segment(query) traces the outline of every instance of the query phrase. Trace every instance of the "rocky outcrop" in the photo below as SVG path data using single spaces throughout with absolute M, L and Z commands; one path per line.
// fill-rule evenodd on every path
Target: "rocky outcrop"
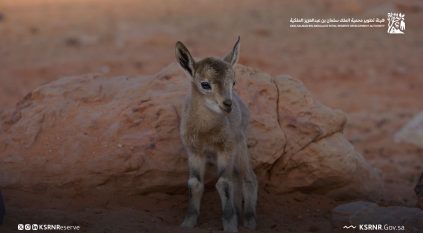
M 63 78 L 35 89 L 19 102 L 14 112 L 1 116 L 0 133 L 0 188 L 24 191 L 30 193 L 45 193 L 57 196 L 72 196 L 98 194 L 137 194 L 157 191 L 170 192 L 185 186 L 187 176 L 186 155 L 179 138 L 179 119 L 182 102 L 189 89 L 189 81 L 175 65 L 170 65 L 157 74 L 149 77 L 104 77 L 100 75 L 88 75 Z M 364 196 L 374 198 L 381 189 L 380 176 L 363 158 L 344 137 L 342 133 L 346 118 L 344 113 L 329 108 L 316 101 L 301 82 L 288 76 L 273 77 L 257 70 L 239 65 L 236 70 L 238 79 L 236 90 L 250 109 L 251 115 L 248 143 L 254 166 L 259 178 L 261 186 L 273 192 L 284 192 L 297 191 L 325 193 L 340 197 Z

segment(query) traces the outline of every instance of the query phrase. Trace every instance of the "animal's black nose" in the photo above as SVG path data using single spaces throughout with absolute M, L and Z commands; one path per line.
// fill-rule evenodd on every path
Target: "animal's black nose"
M 232 105 L 232 100 L 228 99 L 227 99 L 223 101 L 223 104 L 227 107 L 231 107 Z

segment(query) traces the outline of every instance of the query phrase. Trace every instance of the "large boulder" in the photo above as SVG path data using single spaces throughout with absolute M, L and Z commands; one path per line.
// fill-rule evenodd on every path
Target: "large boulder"
M 46 193 L 56 197 L 90 195 L 122 194 L 126 195 L 153 192 L 172 192 L 185 186 L 187 177 L 186 154 L 179 138 L 179 121 L 181 106 L 189 88 L 189 81 L 173 63 L 154 76 L 142 77 L 107 77 L 97 74 L 63 78 L 39 87 L 30 93 L 18 103 L 15 110 L 9 114 L 3 113 L 0 117 L 0 188 L 7 190 L 18 190 L 28 193 Z M 343 112 L 329 108 L 316 101 L 300 81 L 287 76 L 273 76 L 238 64 L 236 71 L 238 80 L 236 90 L 249 108 L 251 113 L 248 141 L 253 164 L 258 175 L 261 187 L 279 193 L 297 191 L 326 193 L 337 197 L 351 197 L 362 196 L 376 198 L 381 190 L 380 174 L 372 168 L 344 137 L 342 133 L 346 118 Z

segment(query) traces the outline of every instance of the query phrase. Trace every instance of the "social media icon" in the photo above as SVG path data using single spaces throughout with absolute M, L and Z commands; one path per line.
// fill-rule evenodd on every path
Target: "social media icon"
M 32 224 L 32 230 L 38 230 L 38 225 L 36 224 Z
M 24 230 L 24 225 L 22 224 L 18 224 L 18 230 L 21 230 L 19 231 Z
M 25 224 L 25 230 L 31 230 L 31 225 L 29 224 Z

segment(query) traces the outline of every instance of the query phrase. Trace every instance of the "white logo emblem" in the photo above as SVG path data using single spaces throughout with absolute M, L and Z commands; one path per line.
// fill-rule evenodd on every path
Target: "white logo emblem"
M 388 28 L 387 33 L 390 34 L 404 34 L 405 32 L 405 14 L 399 13 L 389 13 L 387 14 L 388 18 Z

